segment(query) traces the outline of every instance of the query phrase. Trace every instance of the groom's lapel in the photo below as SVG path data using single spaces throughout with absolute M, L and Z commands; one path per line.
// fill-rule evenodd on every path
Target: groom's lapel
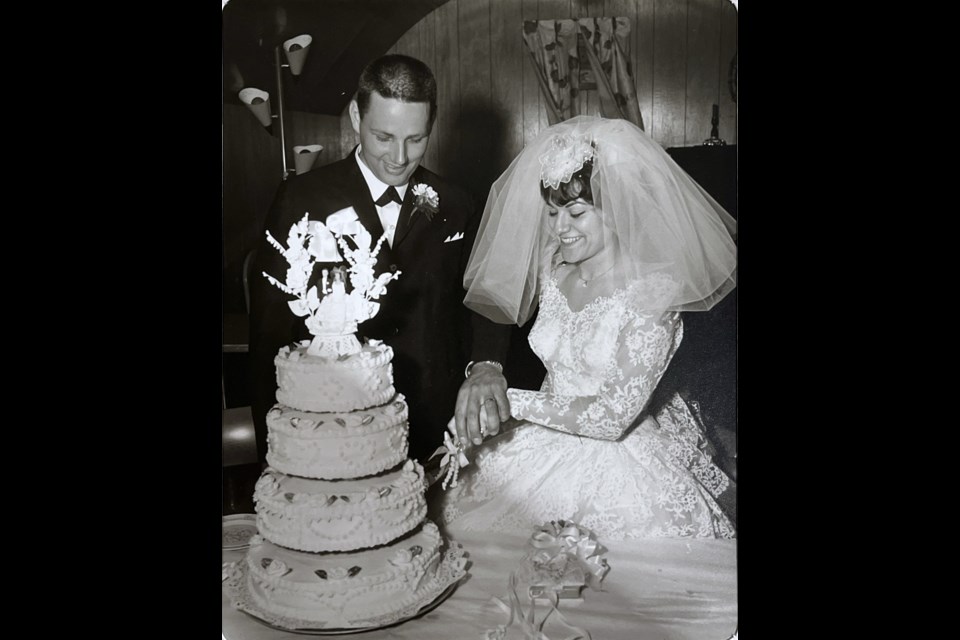
M 406 238 L 412 227 L 424 223 L 418 219 L 423 217 L 423 213 L 415 213 L 414 208 L 415 197 L 413 193 L 413 186 L 421 181 L 419 180 L 421 173 L 419 167 L 411 177 L 402 203 L 393 245 L 396 248 Z

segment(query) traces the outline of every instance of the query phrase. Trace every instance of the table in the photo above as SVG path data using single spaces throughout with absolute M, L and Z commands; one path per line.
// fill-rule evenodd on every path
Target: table
M 569 623 L 590 631 L 593 640 L 727 640 L 735 633 L 738 617 L 737 586 L 737 540 L 662 539 L 603 542 L 608 548 L 606 555 L 611 568 L 603 584 L 604 592 L 585 590 L 583 601 L 561 601 L 560 610 Z M 525 553 L 527 538 L 481 534 L 453 529 L 448 533 L 468 551 L 471 562 L 468 578 L 458 586 L 457 590 L 433 611 L 395 627 L 342 637 L 364 640 L 483 640 L 484 632 L 506 622 L 507 616 L 491 599 L 496 597 L 506 601 L 508 573 Z M 222 629 L 225 640 L 302 640 L 311 636 L 274 630 L 232 607 L 222 594 Z M 243 551 L 224 551 L 224 563 L 242 559 Z M 545 630 L 551 640 L 563 640 L 570 632 L 551 635 L 549 623 Z M 507 638 L 517 638 L 515 627 Z

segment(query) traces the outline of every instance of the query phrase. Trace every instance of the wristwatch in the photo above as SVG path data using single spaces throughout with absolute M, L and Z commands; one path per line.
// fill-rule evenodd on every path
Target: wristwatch
M 469 378 L 472 372 L 472 368 L 477 364 L 487 364 L 495 366 L 502 374 L 503 370 L 503 367 L 501 363 L 494 361 L 485 360 L 487 361 L 479 361 L 477 362 L 471 361 L 467 364 L 465 368 L 464 373 L 465 378 Z

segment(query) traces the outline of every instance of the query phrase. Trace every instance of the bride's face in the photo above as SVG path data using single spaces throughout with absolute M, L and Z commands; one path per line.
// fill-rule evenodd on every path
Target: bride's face
M 583 199 L 579 198 L 563 206 L 548 205 L 546 214 L 551 228 L 560 240 L 561 256 L 566 263 L 580 263 L 595 257 L 603 251 L 605 244 L 601 210 Z

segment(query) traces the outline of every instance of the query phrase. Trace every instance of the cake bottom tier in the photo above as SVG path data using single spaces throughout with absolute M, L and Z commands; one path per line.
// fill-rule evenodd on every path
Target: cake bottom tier
M 349 628 L 369 625 L 371 620 L 384 621 L 425 601 L 437 590 L 437 572 L 442 558 L 441 537 L 435 524 L 426 520 L 411 533 L 382 547 L 347 553 L 311 553 L 296 551 L 277 546 L 262 538 L 255 539 L 245 559 L 246 589 L 252 602 L 262 611 L 273 616 L 310 622 L 320 628 Z

